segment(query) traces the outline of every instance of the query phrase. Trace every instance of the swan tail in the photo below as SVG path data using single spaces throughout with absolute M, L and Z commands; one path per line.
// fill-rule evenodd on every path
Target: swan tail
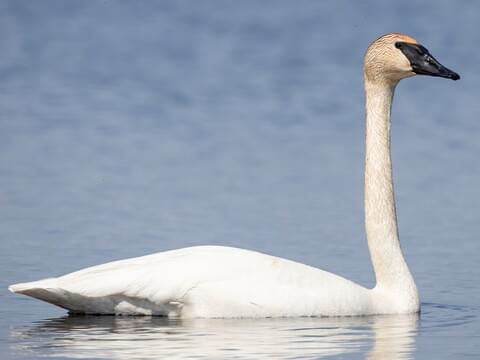
M 49 278 L 41 280 L 32 282 L 14 284 L 8 287 L 11 292 L 26 295 L 67 309 L 66 302 L 65 293 L 58 287 L 56 278 Z
M 32 282 L 14 284 L 8 287 L 11 292 L 26 295 L 41 300 L 68 310 L 72 314 L 107 314 L 111 315 L 115 314 L 122 315 L 154 315 L 174 317 L 179 317 L 183 306 L 182 302 L 172 301 L 163 301 L 158 302 L 152 301 L 147 298 L 125 295 L 120 292 L 96 296 L 92 293 L 88 294 L 77 291 L 72 292 L 62 287 L 57 278 L 51 278 Z
M 11 285 L 8 288 L 10 292 L 16 293 L 23 294 L 31 296 L 30 294 L 35 292 L 35 290 L 42 289 L 42 290 L 51 289 L 55 289 L 57 286 L 56 281 L 57 283 L 57 278 L 50 278 L 42 280 L 24 283 L 19 283 Z

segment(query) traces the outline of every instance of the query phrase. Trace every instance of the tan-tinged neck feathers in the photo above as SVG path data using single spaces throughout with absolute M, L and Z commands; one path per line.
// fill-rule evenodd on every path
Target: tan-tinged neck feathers
M 368 50 L 365 62 L 366 125 L 365 183 L 365 223 L 369 249 L 371 256 L 377 282 L 376 289 L 393 301 L 398 301 L 404 306 L 412 308 L 419 307 L 418 292 L 402 253 L 400 245 L 397 224 L 390 152 L 390 120 L 391 108 L 395 87 L 398 82 L 394 77 L 383 74 L 377 74 L 376 69 L 385 67 L 385 64 L 378 64 L 374 62 L 377 57 Z M 373 50 L 380 51 L 379 45 Z

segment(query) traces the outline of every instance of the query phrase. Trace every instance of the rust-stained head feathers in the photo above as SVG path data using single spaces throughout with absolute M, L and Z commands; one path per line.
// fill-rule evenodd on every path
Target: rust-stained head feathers
M 415 39 L 407 35 L 399 33 L 390 33 L 380 37 L 369 46 L 366 52 L 364 60 L 364 70 L 365 78 L 371 81 L 383 81 L 395 83 L 404 78 L 415 75 L 411 66 L 410 62 L 400 50 L 396 48 L 395 43 L 400 42 L 418 44 Z
M 399 33 L 390 33 L 380 37 L 369 46 L 366 52 L 364 62 L 364 75 L 366 81 L 375 83 L 376 82 L 387 83 L 394 85 L 404 78 L 410 77 L 417 74 L 435 76 L 458 80 L 460 76 L 442 65 L 432 56 L 426 48 L 421 45 L 413 38 L 407 35 Z

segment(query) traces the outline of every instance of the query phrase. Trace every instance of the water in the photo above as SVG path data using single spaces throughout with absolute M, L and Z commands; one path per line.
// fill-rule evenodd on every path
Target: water
M 480 7 L 477 2 L 417 1 L 398 2 L 290 1 L 189 1 L 127 2 L 1 1 L 0 8 L 0 350 L 3 359 L 44 357 L 120 359 L 137 358 L 264 358 L 471 359 L 479 354 L 480 201 L 478 72 Z M 254 249 L 313 265 L 342 275 L 369 287 L 374 281 L 364 236 L 362 207 L 363 125 L 362 55 L 368 43 L 382 33 L 401 30 L 418 38 L 441 62 L 463 75 L 459 82 L 428 78 L 410 79 L 399 86 L 395 99 L 392 130 L 394 170 L 402 245 L 422 296 L 422 315 L 325 319 L 203 320 L 178 321 L 156 318 L 67 317 L 64 311 L 32 299 L 7 293 L 7 284 L 58 275 L 101 262 L 197 244 L 222 244 Z

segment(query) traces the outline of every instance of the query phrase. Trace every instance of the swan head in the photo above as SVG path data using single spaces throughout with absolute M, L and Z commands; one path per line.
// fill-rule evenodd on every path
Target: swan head
M 391 33 L 382 36 L 373 42 L 368 48 L 365 55 L 364 64 L 364 69 L 365 79 L 371 82 L 385 82 L 394 85 L 403 79 L 416 75 L 425 75 L 441 77 L 456 80 L 461 79 L 458 74 L 439 63 L 429 52 L 426 48 L 421 45 L 413 38 L 407 35 L 398 33 Z

